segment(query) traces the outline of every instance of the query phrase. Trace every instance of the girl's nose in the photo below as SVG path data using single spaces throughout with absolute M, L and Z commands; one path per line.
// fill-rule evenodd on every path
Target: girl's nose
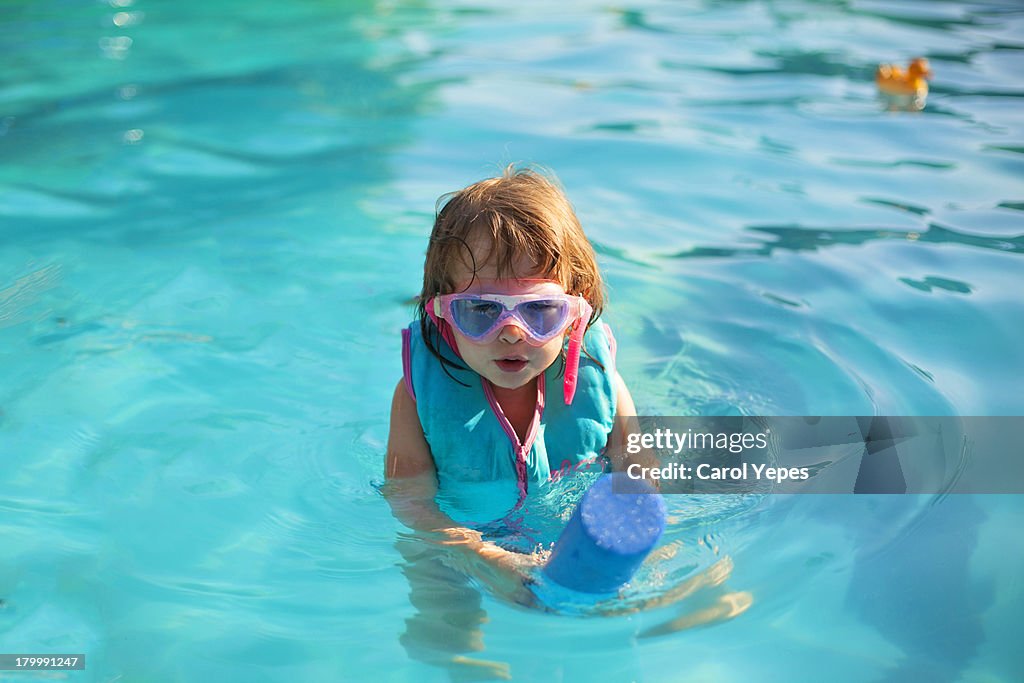
M 525 340 L 526 334 L 524 330 L 518 325 L 512 324 L 505 324 L 502 328 L 498 338 L 502 341 L 507 343 L 512 344 Z

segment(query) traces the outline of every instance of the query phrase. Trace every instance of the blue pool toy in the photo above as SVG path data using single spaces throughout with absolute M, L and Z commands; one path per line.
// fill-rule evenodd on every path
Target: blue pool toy
M 647 555 L 655 546 L 664 530 L 666 515 L 664 501 L 647 482 L 631 478 L 621 472 L 601 477 L 585 494 L 559 538 L 543 571 L 547 577 L 567 588 L 588 593 L 611 592 L 629 580 Z

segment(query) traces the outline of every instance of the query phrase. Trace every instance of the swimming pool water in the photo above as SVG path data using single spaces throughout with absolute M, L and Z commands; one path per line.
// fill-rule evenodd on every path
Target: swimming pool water
M 709 588 L 680 605 L 615 617 L 569 616 L 521 609 L 474 585 L 434 582 L 434 612 L 409 599 L 421 545 L 394 519 L 379 493 L 390 395 L 401 372 L 398 330 L 409 320 L 436 198 L 515 162 L 540 162 L 558 173 L 599 253 L 611 296 L 607 314 L 619 341 L 619 366 L 643 414 L 1020 415 L 1024 409 L 1022 332 L 1024 13 L 1014 2 L 704 2 L 451 4 L 423 2 L 43 2 L 4 2 L 0 14 L 0 463 L 0 652 L 84 652 L 88 668 L 67 678 L 84 681 L 448 680 L 448 671 L 425 661 L 452 645 L 446 627 L 481 622 L 473 657 L 505 664 L 515 681 L 1016 681 L 1024 675 L 1016 634 L 1022 612 L 1024 504 L 1015 496 L 765 498 L 759 501 L 669 498 L 671 556 L 641 573 L 638 591 L 656 596 L 728 560 L 727 589 L 752 595 L 751 609 L 714 626 L 643 639 L 659 623 L 705 608 L 720 594 Z M 928 56 L 936 74 L 923 112 L 889 111 L 874 91 L 874 66 Z

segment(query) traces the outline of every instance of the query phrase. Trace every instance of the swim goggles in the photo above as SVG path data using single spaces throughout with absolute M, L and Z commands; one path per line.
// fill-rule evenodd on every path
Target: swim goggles
M 559 335 L 573 322 L 583 317 L 589 319 L 591 307 L 584 297 L 564 294 L 537 294 L 509 295 L 482 293 L 458 293 L 437 296 L 432 299 L 434 313 L 438 317 L 449 321 L 463 336 L 476 343 L 488 343 L 497 338 L 500 332 L 506 325 L 515 324 L 526 333 L 526 342 L 539 347 Z
M 447 321 L 464 336 L 474 343 L 488 343 L 497 338 L 504 326 L 514 324 L 525 332 L 527 342 L 537 347 L 555 338 L 571 326 L 572 330 L 566 350 L 566 363 L 564 373 L 564 400 L 567 405 L 572 403 L 576 390 L 580 354 L 584 335 L 592 313 L 592 307 L 584 297 L 558 293 L 542 293 L 518 295 L 509 295 L 482 293 L 458 293 L 435 296 L 425 302 L 426 311 L 438 326 L 449 345 L 458 353 L 457 346 L 444 329 L 443 321 Z

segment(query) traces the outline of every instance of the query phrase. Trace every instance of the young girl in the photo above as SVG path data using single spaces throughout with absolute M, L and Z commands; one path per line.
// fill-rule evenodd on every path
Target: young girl
M 487 619 L 479 593 L 467 581 L 469 575 L 509 600 L 546 610 L 533 595 L 531 573 L 541 556 L 509 551 L 443 513 L 435 500 L 437 494 L 469 488 L 470 482 L 491 482 L 508 488 L 517 509 L 531 491 L 583 467 L 610 464 L 613 470 L 625 470 L 624 441 L 636 408 L 615 366 L 615 342 L 608 327 L 598 320 L 604 303 L 603 287 L 593 251 L 564 193 L 540 173 L 509 168 L 501 177 L 480 181 L 450 196 L 437 215 L 428 247 L 417 319 L 403 333 L 403 377 L 394 392 L 386 460 L 386 497 L 399 520 L 424 534 L 422 538 L 400 535 L 397 542 L 415 611 L 400 639 L 410 657 L 450 670 L 454 680 L 511 678 L 509 664 L 467 656 L 483 649 L 481 626 Z M 732 561 L 726 556 L 708 570 L 663 593 L 645 600 L 598 605 L 598 613 L 621 614 L 667 605 L 704 589 L 717 590 L 729 575 Z M 749 593 L 727 593 L 712 607 L 681 616 L 647 633 L 655 635 L 734 616 L 750 605 Z
M 593 251 L 564 192 L 540 173 L 508 167 L 501 177 L 483 180 L 449 196 L 436 217 L 427 252 L 417 318 L 403 333 L 403 377 L 394 391 L 385 472 L 393 491 L 400 487 L 403 494 L 388 496 L 398 518 L 412 528 L 440 534 L 442 539 L 497 569 L 512 584 L 523 579 L 530 557 L 506 551 L 442 513 L 434 501 L 437 491 L 453 490 L 466 482 L 498 481 L 516 489 L 520 506 L 530 491 L 582 467 L 606 463 L 620 470 L 626 418 L 636 415 L 633 400 L 615 368 L 615 341 L 608 326 L 598 320 L 604 304 L 603 284 Z

